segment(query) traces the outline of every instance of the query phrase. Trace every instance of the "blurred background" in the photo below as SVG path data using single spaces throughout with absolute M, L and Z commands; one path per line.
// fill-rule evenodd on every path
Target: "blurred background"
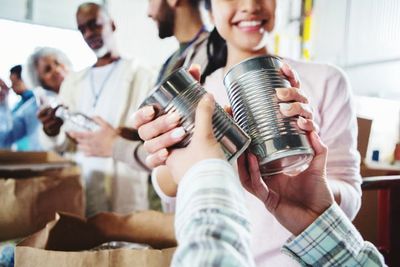
M 388 163 L 392 158 L 394 145 L 399 140 L 400 94 L 400 1 L 394 0 L 277 0 L 277 26 L 274 33 L 270 36 L 270 50 L 281 56 L 314 61 L 327 62 L 338 65 L 344 69 L 350 79 L 356 99 L 359 116 L 373 119 L 372 131 L 367 153 L 367 159 L 371 159 L 373 150 L 379 150 L 380 159 Z M 50 46 L 63 50 L 71 60 L 76 71 L 94 63 L 95 58 L 76 29 L 75 20 L 75 12 L 78 5 L 86 1 L 78 0 L 0 0 L 0 21 L 1 51 L 0 75 L 7 83 L 9 67 L 24 63 L 27 57 L 37 46 Z M 148 0 L 103 0 L 98 2 L 107 6 L 116 23 L 118 44 L 123 54 L 138 58 L 149 65 L 157 67 L 175 50 L 177 43 L 171 38 L 160 41 L 155 24 L 147 15 Z M 17 102 L 17 97 L 13 96 L 10 101 Z
M 366 167 L 362 168 L 362 176 L 384 175 L 391 173 L 400 174 L 400 160 L 396 161 L 394 154 L 395 147 L 400 141 L 400 0 L 277 0 L 277 24 L 275 30 L 269 37 L 269 50 L 280 56 L 311 61 L 326 62 L 340 66 L 349 77 L 355 97 L 358 117 L 369 119 L 360 127 L 359 138 L 359 147 Z M 87 1 L 77 0 L 0 0 L 0 77 L 10 85 L 8 78 L 10 66 L 24 63 L 37 46 L 48 46 L 60 48 L 72 60 L 74 70 L 79 70 L 94 63 L 95 57 L 82 38 L 75 25 L 75 12 L 78 5 Z M 122 54 L 139 59 L 150 66 L 159 67 L 178 45 L 173 38 L 160 40 L 155 23 L 147 15 L 148 0 L 104 0 L 94 1 L 107 6 L 117 26 L 117 35 L 118 45 Z M 380 221 L 379 205 L 387 203 L 385 197 L 376 193 L 364 192 L 363 208 L 355 222 L 365 237 L 376 244 L 385 246 L 388 236 L 395 232 L 388 232 L 395 220 L 387 206 L 382 206 L 388 210 L 386 221 Z M 18 96 L 12 95 L 10 99 L 11 104 L 18 102 Z M 204 12 L 204 19 L 209 15 Z

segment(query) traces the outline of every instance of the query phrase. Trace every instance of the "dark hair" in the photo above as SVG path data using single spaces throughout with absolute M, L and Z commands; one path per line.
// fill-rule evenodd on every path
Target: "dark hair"
M 110 19 L 111 19 L 110 13 L 108 11 L 106 7 L 100 4 L 93 2 L 86 2 L 79 5 L 76 11 L 76 15 L 77 14 L 83 9 L 88 8 L 92 9 L 93 8 L 97 9 L 104 13 L 107 18 Z
M 205 79 L 211 74 L 218 69 L 226 66 L 227 60 L 227 45 L 225 40 L 221 36 L 218 32 L 216 28 L 214 27 L 209 36 L 207 43 L 207 56 L 208 62 L 206 67 L 202 75 L 201 79 L 201 83 L 204 83 Z M 211 0 L 205 0 L 204 2 L 206 10 L 211 10 Z
M 202 1 L 203 0 L 188 0 L 188 3 L 193 7 L 198 8 L 200 4 Z
M 204 0 L 204 5 L 206 10 L 210 11 L 211 9 L 211 0 Z
M 20 81 L 22 78 L 22 66 L 20 65 L 15 65 L 17 66 L 13 66 L 10 70 L 10 74 L 15 74 Z
M 207 76 L 208 76 L 218 69 L 226 66 L 227 60 L 227 48 L 226 41 L 221 37 L 216 28 L 214 28 L 211 32 L 208 38 L 207 45 L 207 57 L 208 61 L 207 65 L 204 70 L 201 79 L 201 83 L 205 83 L 204 82 Z

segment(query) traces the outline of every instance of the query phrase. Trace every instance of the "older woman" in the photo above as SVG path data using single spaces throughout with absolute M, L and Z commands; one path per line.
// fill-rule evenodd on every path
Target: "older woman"
M 26 69 L 27 74 L 32 86 L 36 88 L 34 91 L 35 97 L 30 99 L 19 108 L 18 112 L 13 114 L 11 122 L 7 128 L 0 131 L 0 147 L 6 148 L 11 146 L 15 142 L 25 137 L 29 139 L 27 150 L 42 150 L 41 146 L 38 139 L 38 129 L 41 124 L 36 115 L 41 105 L 46 104 L 50 104 L 56 96 L 65 77 L 69 71 L 71 65 L 70 62 L 64 53 L 57 49 L 48 47 L 43 47 L 37 49 L 28 59 Z

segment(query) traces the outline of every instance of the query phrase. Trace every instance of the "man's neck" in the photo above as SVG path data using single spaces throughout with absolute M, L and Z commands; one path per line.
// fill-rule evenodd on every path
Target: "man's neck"
M 201 19 L 200 10 L 194 9 L 189 6 L 182 6 L 176 10 L 175 22 L 174 35 L 180 44 L 181 43 L 189 42 L 193 39 L 203 26 L 203 23 Z
M 95 63 L 94 67 L 99 67 L 107 65 L 112 63 L 118 60 L 120 57 L 117 53 L 113 52 L 109 52 L 104 56 L 100 58 L 98 58 L 96 63 Z

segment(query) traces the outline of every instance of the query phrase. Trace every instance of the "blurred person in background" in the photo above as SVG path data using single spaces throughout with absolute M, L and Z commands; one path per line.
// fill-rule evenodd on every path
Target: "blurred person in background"
M 179 43 L 179 48 L 166 60 L 161 69 L 158 76 L 157 82 L 160 82 L 175 70 L 180 67 L 184 66 L 188 67 L 193 63 L 200 64 L 203 68 L 207 63 L 206 45 L 209 34 L 201 18 L 200 4 L 201 0 L 180 0 L 176 1 L 158 0 L 149 0 L 148 9 L 148 16 L 156 22 L 158 29 L 159 37 L 162 39 L 174 36 Z
M 28 90 L 28 88 L 22 80 L 22 66 L 12 68 L 10 72 L 10 78 L 14 92 L 21 95 L 21 99 L 11 112 L 8 108 L 5 112 L 9 112 L 8 118 L 10 118 L 7 128 L 1 129 L 0 134 L 0 146 L 4 148 L 10 148 L 12 144 L 21 140 L 26 140 L 22 147 L 18 145 L 17 150 L 27 150 L 32 151 L 44 150 L 40 144 L 38 136 L 41 123 L 37 117 L 37 114 L 40 108 L 41 103 L 50 101 L 50 99 L 55 99 L 61 85 L 70 68 L 70 62 L 64 53 L 57 49 L 48 47 L 43 47 L 37 49 L 28 59 L 26 67 L 26 72 L 34 90 Z
M 20 101 L 13 107 L 12 112 L 16 112 L 19 108 L 31 98 L 34 96 L 32 90 L 28 89 L 28 87 L 25 83 L 22 78 L 22 66 L 20 65 L 16 65 L 10 69 L 10 76 L 9 76 L 11 83 L 11 88 L 13 89 L 14 93 L 20 96 Z
M 9 76 L 11 83 L 11 88 L 13 89 L 14 93 L 20 97 L 20 101 L 14 106 L 12 110 L 12 114 L 14 114 L 18 111 L 21 106 L 34 96 L 32 90 L 28 89 L 27 85 L 25 83 L 22 78 L 22 66 L 20 65 L 16 65 L 10 69 L 10 76 Z M 27 135 L 16 142 L 16 151 L 30 150 L 30 141 Z
M 9 111 L 8 98 L 9 90 L 10 90 L 7 84 L 0 77 L 0 134 L 3 132 L 8 131 L 10 127 L 11 117 L 11 112 Z M 11 145 L 6 145 L 2 143 L 1 144 L 0 148 L 9 148 L 10 146 Z
M 122 58 L 117 50 L 115 36 L 116 25 L 105 8 L 97 3 L 83 3 L 78 8 L 76 14 L 76 20 L 78 28 L 87 44 L 95 54 L 97 59 L 94 65 L 75 73 L 71 73 L 66 79 L 61 88 L 59 96 L 59 102 L 66 106 L 70 111 L 83 113 L 93 118 L 100 128 L 96 131 L 84 131 L 71 128 L 68 123 L 59 120 L 55 115 L 55 109 L 48 110 L 41 112 L 40 118 L 44 125 L 43 129 L 42 142 L 45 147 L 63 152 L 71 152 L 71 156 L 81 165 L 86 186 L 87 215 L 92 215 L 101 211 L 112 211 L 125 213 L 148 208 L 147 185 L 148 168 L 134 160 L 129 164 L 116 161 L 122 148 L 129 146 L 135 151 L 141 148 L 141 142 L 128 140 L 121 137 L 119 128 L 127 124 L 129 117 L 137 108 L 154 84 L 154 73 L 141 65 L 137 60 Z M 71 144 L 76 146 L 77 150 L 70 150 Z

